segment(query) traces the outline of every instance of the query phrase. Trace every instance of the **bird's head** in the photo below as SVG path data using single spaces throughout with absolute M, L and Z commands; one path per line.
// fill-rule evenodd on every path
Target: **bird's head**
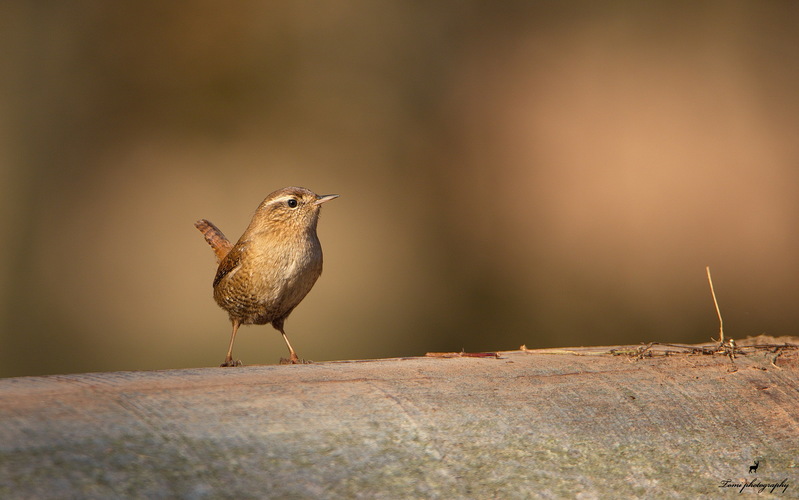
M 287 187 L 270 193 L 259 206 L 254 215 L 248 231 L 292 231 L 296 232 L 305 231 L 315 231 L 322 204 L 338 197 L 340 195 L 318 195 L 308 189 L 300 187 Z

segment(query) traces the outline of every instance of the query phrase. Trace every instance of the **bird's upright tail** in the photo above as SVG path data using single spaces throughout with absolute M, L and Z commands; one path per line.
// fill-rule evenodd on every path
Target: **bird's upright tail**
M 215 225 L 206 219 L 201 219 L 194 224 L 197 229 L 202 233 L 206 241 L 211 247 L 215 254 L 218 262 L 221 262 L 231 249 L 233 245 Z

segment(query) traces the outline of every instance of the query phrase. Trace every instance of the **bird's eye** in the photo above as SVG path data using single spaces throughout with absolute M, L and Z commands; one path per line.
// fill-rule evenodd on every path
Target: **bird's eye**
M 296 199 L 292 198 L 290 198 L 289 200 L 288 198 L 287 205 L 291 208 L 295 208 L 298 206 L 298 202 Z

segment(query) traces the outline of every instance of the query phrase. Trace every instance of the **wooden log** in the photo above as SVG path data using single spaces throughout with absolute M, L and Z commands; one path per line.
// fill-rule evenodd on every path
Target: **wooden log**
M 82 374 L 0 380 L 0 498 L 468 498 L 628 498 L 717 496 L 759 489 L 765 496 L 794 497 L 799 493 L 799 352 L 794 348 L 751 349 L 734 357 L 657 345 L 645 350 L 635 347 L 500 352 L 497 357 L 434 357 L 300 365 Z

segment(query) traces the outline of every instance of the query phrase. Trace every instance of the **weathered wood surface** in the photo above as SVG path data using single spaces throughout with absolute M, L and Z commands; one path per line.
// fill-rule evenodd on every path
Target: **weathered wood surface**
M 722 355 L 681 355 L 646 358 L 539 351 L 501 353 L 501 358 L 415 358 L 303 365 L 107 373 L 0 380 L 0 498 L 494 498 L 594 498 L 735 496 L 739 488 L 720 488 L 723 480 L 787 484 L 788 488 L 764 489 L 762 497 L 796 498 L 799 493 L 799 355 L 795 349 L 779 354 L 763 351 L 731 359 Z M 755 459 L 760 463 L 756 473 L 747 472 Z M 597 347 L 579 353 L 608 352 Z

